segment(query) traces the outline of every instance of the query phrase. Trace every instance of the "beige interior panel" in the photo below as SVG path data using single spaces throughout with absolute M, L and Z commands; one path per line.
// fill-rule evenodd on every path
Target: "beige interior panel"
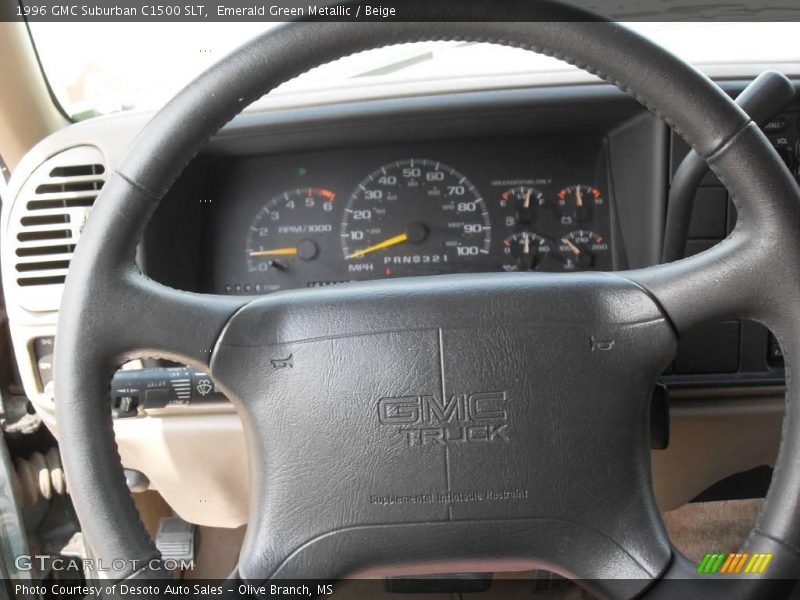
M 151 480 L 151 486 L 165 498 L 177 515 L 187 521 L 203 525 L 233 528 L 245 524 L 247 520 L 249 492 L 248 464 L 244 438 L 238 414 L 219 414 L 202 416 L 176 416 L 160 418 L 149 417 L 117 421 L 115 429 L 120 453 L 125 466 L 142 472 Z
M 183 580 L 192 580 L 223 579 L 230 575 L 237 565 L 239 554 L 245 534 L 245 527 L 234 529 L 199 527 L 197 534 L 196 556 L 194 570 L 183 571 Z
M 70 124 L 54 105 L 44 81 L 25 25 L 21 23 L 1 22 L 0 30 L 0 105 L 0 154 L 12 172 L 23 155 L 38 142 L 55 131 Z
M 172 511 L 169 506 L 158 493 L 152 490 L 148 490 L 144 492 L 134 494 L 133 498 L 143 524 L 148 533 L 151 537 L 155 538 L 157 532 L 160 519 L 172 516 Z
M 705 392 L 712 395 L 700 396 L 698 391 L 678 394 L 671 398 L 671 419 L 670 442 L 668 449 L 652 452 L 652 463 L 654 490 L 661 511 L 672 510 L 686 503 L 711 485 L 733 474 L 760 466 L 774 464 L 780 439 L 783 410 L 783 388 L 775 388 Z
M 249 470 L 245 438 L 238 414 L 219 406 L 204 413 L 180 414 L 178 408 L 172 413 L 117 420 L 115 426 L 119 450 L 125 467 L 141 471 L 176 513 L 188 522 L 214 527 L 235 528 L 246 524 L 249 504 Z M 715 483 L 730 475 L 762 465 L 774 463 L 780 436 L 783 407 L 783 388 L 765 388 L 758 390 L 749 390 L 746 396 L 740 391 L 712 398 L 683 397 L 672 400 L 671 442 L 668 449 L 652 451 L 653 489 L 662 512 L 678 508 Z M 47 405 L 39 405 L 38 409 L 51 429 L 55 430 L 51 400 Z

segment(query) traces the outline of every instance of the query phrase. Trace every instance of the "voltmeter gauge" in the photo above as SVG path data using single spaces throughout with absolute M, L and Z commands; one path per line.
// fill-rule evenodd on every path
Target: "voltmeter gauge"
M 562 225 L 570 225 L 585 222 L 591 220 L 595 208 L 603 206 L 605 202 L 602 194 L 598 188 L 587 185 L 579 184 L 565 187 L 557 193 L 557 204 L 560 214 Z

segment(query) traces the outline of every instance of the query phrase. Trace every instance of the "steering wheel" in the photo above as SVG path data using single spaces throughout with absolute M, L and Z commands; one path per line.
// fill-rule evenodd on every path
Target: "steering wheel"
M 402 11 L 415 22 L 286 24 L 247 43 L 188 85 L 149 122 L 106 183 L 74 255 L 61 304 L 56 351 L 56 401 L 61 447 L 75 508 L 95 555 L 113 568 L 116 579 L 155 576 L 158 553 L 142 525 L 126 485 L 115 443 L 108 399 L 109 380 L 116 366 L 134 357 L 160 356 L 207 370 L 240 412 L 248 442 L 252 484 L 249 523 L 238 567 L 241 579 L 336 578 L 350 575 L 548 569 L 578 580 L 592 592 L 606 597 L 779 597 L 800 573 L 800 396 L 794 374 L 800 367 L 800 189 L 757 126 L 714 83 L 671 54 L 620 25 L 558 2 L 479 2 L 407 0 Z M 148 279 L 135 267 L 135 250 L 148 219 L 178 175 L 211 136 L 244 107 L 279 84 L 332 59 L 390 44 L 426 40 L 459 40 L 510 45 L 554 56 L 613 82 L 662 118 L 705 158 L 733 196 L 738 213 L 737 227 L 723 242 L 702 254 L 666 265 L 619 273 L 446 275 L 282 292 L 253 299 L 180 292 Z M 732 318 L 753 319 L 772 329 L 786 354 L 786 411 L 779 457 L 766 502 L 741 552 L 774 554 L 766 572 L 731 577 L 697 574 L 693 565 L 671 546 L 655 503 L 650 478 L 649 409 L 653 385 L 675 354 L 677 339 L 696 324 Z M 466 10 L 470 22 L 440 22 Z M 567 362 L 583 365 L 579 377 L 561 367 Z

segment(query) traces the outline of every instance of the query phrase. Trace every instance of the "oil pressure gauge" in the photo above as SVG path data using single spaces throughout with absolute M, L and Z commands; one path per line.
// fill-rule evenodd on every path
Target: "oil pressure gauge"
M 558 259 L 552 260 L 554 250 L 556 246 L 553 241 L 528 230 L 520 230 L 503 240 L 503 271 L 555 270 L 558 265 Z

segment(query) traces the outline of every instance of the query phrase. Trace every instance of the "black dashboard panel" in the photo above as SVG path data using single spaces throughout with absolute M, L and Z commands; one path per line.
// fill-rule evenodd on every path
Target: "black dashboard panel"
M 145 231 L 138 259 L 146 275 L 171 287 L 190 291 L 253 294 L 269 292 L 248 268 L 248 250 L 298 248 L 298 244 L 252 246 L 252 222 L 270 201 L 289 191 L 304 201 L 310 189 L 334 192 L 330 213 L 330 246 L 314 249 L 317 273 L 306 270 L 289 285 L 302 286 L 381 276 L 380 270 L 352 273 L 341 239 L 343 218 L 346 205 L 360 184 L 382 166 L 415 158 L 441 162 L 466 177 L 487 205 L 492 233 L 489 256 L 500 260 L 491 266 L 485 257 L 467 266 L 472 271 L 502 269 L 503 235 L 493 223 L 504 216 L 500 202 L 503 184 L 521 180 L 520 185 L 540 189 L 551 203 L 564 186 L 583 184 L 598 188 L 605 202 L 605 215 L 594 215 L 588 228 L 609 238 L 608 264 L 594 260 L 590 268 L 619 269 L 648 267 L 660 261 L 666 202 L 672 171 L 687 149 L 660 120 L 611 86 L 576 86 L 562 88 L 533 88 L 360 102 L 279 110 L 242 115 L 226 126 L 192 162 L 159 207 Z M 715 385 L 725 382 L 756 384 L 782 381 L 780 349 L 762 326 L 747 322 L 724 322 L 695 332 L 682 343 L 679 359 L 668 369 L 670 384 Z M 700 187 L 690 230 L 689 253 L 709 247 L 726 234 L 735 221 L 735 212 L 719 182 L 709 175 Z M 798 126 L 796 107 L 766 128 L 784 157 L 794 159 L 786 149 L 795 146 Z M 350 254 L 399 235 L 410 220 L 402 213 L 397 231 L 381 223 L 381 237 L 348 249 Z M 722 87 L 735 97 L 747 82 L 724 82 Z M 375 252 L 369 257 L 403 260 L 403 255 Z M 531 230 L 544 229 L 541 222 L 532 222 Z M 405 242 L 390 249 L 410 247 Z M 462 268 L 449 261 L 447 267 Z
M 613 193 L 610 187 L 605 139 L 596 135 L 542 135 L 471 139 L 279 155 L 221 158 L 214 166 L 209 190 L 204 193 L 213 209 L 210 219 L 211 270 L 203 287 L 219 293 L 258 294 L 299 287 L 311 287 L 357 280 L 457 272 L 611 270 L 617 267 L 614 251 Z
M 291 255 L 273 254 L 250 258 L 249 253 L 289 248 L 297 257 L 310 251 L 286 236 L 276 244 L 249 239 L 257 213 L 271 202 L 285 204 L 284 192 L 305 203 L 309 191 L 335 193 L 326 236 L 361 235 L 353 217 L 342 232 L 346 206 L 359 184 L 385 166 L 415 158 L 447 165 L 443 185 L 453 184 L 451 170 L 464 176 L 485 205 L 491 232 L 489 247 L 452 239 L 453 227 L 468 227 L 474 239 L 480 219 L 444 219 L 444 207 L 435 222 L 449 225 L 448 239 L 424 229 L 421 257 L 413 258 L 412 241 L 369 253 L 369 261 L 348 260 L 340 238 L 323 248 L 321 242 L 310 248 L 315 269 L 308 264 L 287 287 L 385 276 L 386 265 L 392 267 L 392 277 L 440 272 L 431 259 L 431 243 L 446 246 L 447 269 L 475 271 L 500 270 L 516 249 L 502 247 L 509 234 L 499 194 L 522 186 L 521 198 L 531 186 L 544 195 L 548 208 L 534 211 L 549 218 L 525 225 L 543 237 L 550 236 L 553 255 L 575 253 L 559 236 L 576 231 L 592 232 L 602 237 L 590 262 L 582 258 L 570 269 L 627 269 L 653 264 L 658 260 L 667 183 L 667 127 L 630 98 L 611 86 L 575 86 L 479 92 L 408 99 L 394 99 L 272 111 L 240 116 L 222 130 L 190 164 L 165 197 L 144 232 L 138 260 L 146 275 L 171 287 L 192 291 L 258 295 L 276 289 L 248 269 L 255 266 L 249 258 L 286 262 Z M 578 185 L 593 197 L 595 188 L 603 203 L 587 219 L 570 228 L 552 223 L 561 190 Z M 419 227 L 396 210 L 412 204 L 400 199 L 377 226 L 347 247 L 349 255 L 406 232 L 420 237 Z M 568 240 L 580 248 L 594 243 L 589 236 L 575 236 Z M 287 222 L 286 235 L 314 210 Z M 560 270 L 553 262 L 534 266 L 538 270 Z M 478 259 L 462 256 L 478 245 Z M 386 256 L 405 264 L 381 265 Z M 357 267 L 366 271 L 352 271 L 354 262 L 373 263 Z M 538 251 L 537 239 L 530 239 L 528 245 Z M 429 264 L 422 270 L 413 260 Z

